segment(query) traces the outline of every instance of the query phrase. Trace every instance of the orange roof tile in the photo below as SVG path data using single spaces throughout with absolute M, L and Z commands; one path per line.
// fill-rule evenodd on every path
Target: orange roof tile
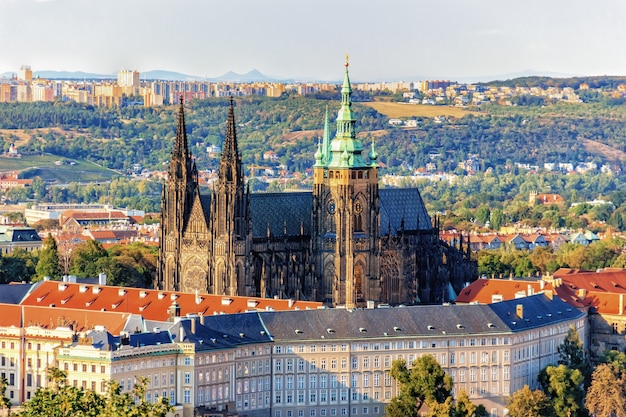
M 597 272 L 593 272 L 564 269 L 560 269 L 554 273 L 554 277 L 560 279 L 563 285 L 569 287 L 574 290 L 581 289 L 598 293 L 611 293 L 626 294 L 626 270 L 622 269 L 610 269 Z
M 105 327 L 114 334 L 119 334 L 124 328 L 131 315 L 127 313 L 107 312 L 71 309 L 65 308 L 52 308 L 48 306 L 37 306 L 6 304 L 0 304 L 0 308 L 2 312 L 0 316 L 0 327 L 27 327 L 34 326 L 49 329 L 55 329 L 59 327 L 68 327 L 76 331 L 83 331 L 92 329 L 96 326 L 100 325 Z
M 36 326 L 49 329 L 54 329 L 58 327 L 69 327 L 73 330 L 78 331 L 84 331 L 92 329 L 98 325 L 103 326 L 113 334 L 119 334 L 124 328 L 131 315 L 129 313 L 82 310 L 67 308 L 61 308 L 45 306 L 40 307 L 34 306 L 24 306 L 23 321 L 25 327 L 32 326 Z
M 94 311 L 108 311 L 139 314 L 149 320 L 165 321 L 169 318 L 168 310 L 174 301 L 179 304 L 182 316 L 193 313 L 200 313 L 205 315 L 237 313 L 255 310 L 264 310 L 268 309 L 279 310 L 315 309 L 323 305 L 319 302 L 312 302 L 264 298 L 199 294 L 155 290 L 124 287 L 105 286 L 53 281 L 44 281 L 27 295 L 21 303 L 25 305 L 48 306 L 52 304 L 58 307 L 73 309 L 86 309 Z
M 21 311 L 22 307 L 18 305 L 12 304 L 5 304 L 0 304 L 0 310 L 3 312 L 0 315 L 0 327 L 21 327 Z
M 478 279 L 463 289 L 457 297 L 456 302 L 460 304 L 472 303 L 487 304 L 494 302 L 494 298 L 501 298 L 501 300 L 509 300 L 534 294 L 540 293 L 543 291 L 551 291 L 564 301 L 576 307 L 581 308 L 586 306 L 584 302 L 578 298 L 574 292 L 566 288 L 554 287 L 550 282 L 546 282 L 539 279 L 534 281 L 526 280 L 498 279 Z

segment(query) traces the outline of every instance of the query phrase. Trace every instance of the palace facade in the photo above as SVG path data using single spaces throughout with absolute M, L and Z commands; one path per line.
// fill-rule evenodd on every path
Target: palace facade
M 272 193 L 251 193 L 245 182 L 241 156 L 238 148 L 234 108 L 232 97 L 216 186 L 211 190 L 201 190 L 198 183 L 198 169 L 188 149 L 183 103 L 179 110 L 176 140 L 171 156 L 168 181 L 163 187 L 158 289 L 215 294 L 289 298 L 324 302 L 332 306 L 361 307 L 369 301 L 392 304 L 439 303 L 449 301 L 452 291 L 457 292 L 477 275 L 476 263 L 470 260 L 468 248 L 450 246 L 439 238 L 439 227 L 431 221 L 417 188 L 401 189 L 379 189 L 378 155 L 372 142 L 368 153 L 356 134 L 356 120 L 351 101 L 352 91 L 346 62 L 335 135 L 331 138 L 327 113 L 322 143 L 318 144 L 313 167 L 314 183 L 312 192 Z

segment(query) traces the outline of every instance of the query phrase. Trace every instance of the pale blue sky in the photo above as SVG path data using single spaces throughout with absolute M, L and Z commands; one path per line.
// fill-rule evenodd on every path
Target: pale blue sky
M 514 74 L 525 70 L 572 75 L 626 75 L 625 31 L 626 2 L 621 0 L 245 0 L 0 0 L 0 72 L 15 71 L 24 63 L 34 70 L 57 70 L 114 73 L 122 68 L 144 70 L 165 69 L 200 76 L 216 77 L 230 70 L 241 73 L 256 69 L 269 76 L 341 80 L 345 51 L 350 52 L 351 78 L 356 81 L 426 78 L 454 79 Z

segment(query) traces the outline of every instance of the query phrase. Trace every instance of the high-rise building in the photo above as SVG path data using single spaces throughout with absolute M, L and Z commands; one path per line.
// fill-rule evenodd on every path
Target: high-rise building
M 26 65 L 23 65 L 18 72 L 18 80 L 32 82 L 33 76 L 31 67 Z
M 231 98 L 225 138 L 221 156 L 218 180 L 209 195 L 200 192 L 196 164 L 188 149 L 182 100 L 180 106 L 176 139 L 170 162 L 169 178 L 163 189 L 161 240 L 157 286 L 161 289 L 216 294 L 290 298 L 323 301 L 329 305 L 353 307 L 364 306 L 369 301 L 392 304 L 449 301 L 453 291 L 459 292 L 464 284 L 477 276 L 477 264 L 469 259 L 469 249 L 452 247 L 439 239 L 437 224 L 433 225 L 417 188 L 399 189 L 378 189 L 378 157 L 373 142 L 366 158 L 363 145 L 356 135 L 356 118 L 352 109 L 352 90 L 346 63 L 335 137 L 331 138 L 327 113 L 325 122 L 324 137 L 315 154 L 313 192 L 251 194 L 246 186 L 237 142 L 234 104 Z
M 123 69 L 118 72 L 117 83 L 120 87 L 133 87 L 138 88 L 140 85 L 140 73 L 135 70 L 129 70 Z

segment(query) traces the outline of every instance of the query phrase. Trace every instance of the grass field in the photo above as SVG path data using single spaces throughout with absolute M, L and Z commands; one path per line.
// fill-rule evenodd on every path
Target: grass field
M 113 171 L 102 167 L 87 161 L 81 161 L 77 160 L 75 165 L 64 164 L 56 166 L 55 162 L 66 159 L 55 155 L 46 154 L 44 155 L 31 155 L 20 158 L 0 158 L 0 172 L 8 172 L 15 171 L 19 172 L 21 178 L 33 178 L 38 176 L 47 181 L 56 181 L 61 183 L 76 182 L 105 181 L 117 174 Z
M 442 116 L 460 118 L 470 114 L 479 115 L 480 113 L 457 107 L 442 106 L 396 103 L 398 102 L 389 102 L 377 101 L 359 103 L 373 108 L 380 113 L 392 118 L 423 117 L 433 118 L 437 116 Z

